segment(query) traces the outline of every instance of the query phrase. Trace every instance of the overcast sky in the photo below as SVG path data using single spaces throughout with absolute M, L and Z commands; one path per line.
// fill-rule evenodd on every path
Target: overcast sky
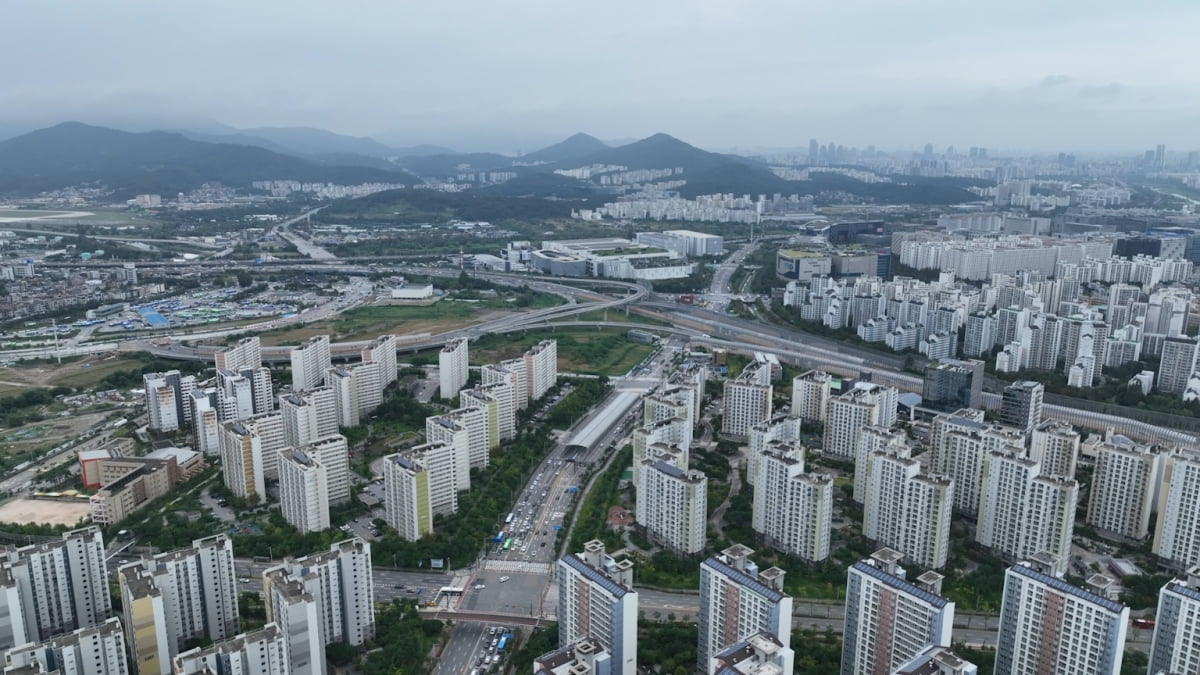
M 1200 1 L 1010 0 L 1000 3 L 971 0 L 605 0 L 424 0 L 205 0 L 199 3 L 156 0 L 3 0 L 0 122 L 44 126 L 70 119 L 98 122 L 137 118 L 147 123 L 206 118 L 233 126 L 315 126 L 398 144 L 436 143 L 462 150 L 528 151 L 579 130 L 607 139 L 641 137 L 661 130 L 707 148 L 805 147 L 811 137 L 855 146 L 918 147 L 925 144 L 1047 150 L 1135 150 L 1166 142 L 1171 151 L 1200 149 Z

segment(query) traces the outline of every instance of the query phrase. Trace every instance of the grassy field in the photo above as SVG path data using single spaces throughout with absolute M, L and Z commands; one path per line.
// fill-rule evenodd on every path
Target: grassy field
M 581 373 L 613 376 L 624 374 L 646 357 L 652 350 L 651 346 L 628 341 L 624 330 L 617 328 L 592 329 L 584 328 L 565 328 L 557 330 L 538 330 L 525 333 L 487 335 L 470 346 L 470 359 L 473 364 L 483 364 L 516 357 L 541 340 L 554 338 L 558 343 L 558 367 L 561 372 Z
M 334 319 L 314 322 L 300 327 L 260 334 L 264 345 L 279 345 L 296 344 L 316 335 L 329 334 L 334 341 L 347 341 L 369 339 L 388 333 L 407 334 L 428 333 L 435 334 L 470 325 L 479 321 L 485 313 L 482 309 L 470 303 L 451 301 L 442 301 L 427 305 L 373 305 L 348 311 Z
M 85 389 L 96 385 L 101 379 L 114 372 L 142 367 L 142 362 L 130 355 L 108 354 L 65 360 L 62 364 L 38 362 L 33 364 L 21 363 L 0 369 L 0 395 L 18 394 L 29 388 L 63 386 Z

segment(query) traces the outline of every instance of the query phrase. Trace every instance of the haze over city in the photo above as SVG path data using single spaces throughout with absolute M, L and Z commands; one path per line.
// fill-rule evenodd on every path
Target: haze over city
M 6 68 L 0 134 L 8 136 L 72 119 L 133 130 L 273 126 L 313 126 L 399 145 L 433 143 L 464 151 L 528 152 L 580 130 L 612 142 L 664 131 L 705 148 L 740 151 L 803 146 L 809 137 L 832 138 L 846 145 L 901 149 L 976 145 L 1014 151 L 1135 151 L 1162 142 L 1173 148 L 1190 143 L 1200 91 L 1195 68 L 1200 4 L 1183 1 L 1155 3 L 1153 11 L 1128 2 L 1009 2 L 1002 7 L 945 0 L 826 2 L 563 3 L 559 2 L 362 3 L 344 8 L 321 2 L 76 3 L 17 1 L 5 5 L 5 52 L 20 56 L 19 67 Z

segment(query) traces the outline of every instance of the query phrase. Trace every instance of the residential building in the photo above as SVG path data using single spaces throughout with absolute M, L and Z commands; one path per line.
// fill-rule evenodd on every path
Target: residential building
M 220 453 L 221 422 L 219 412 L 214 406 L 215 390 L 211 393 L 197 390 L 192 392 L 191 401 L 193 412 L 193 441 L 194 449 L 207 457 L 219 457 Z
M 214 353 L 215 365 L 216 370 L 228 370 L 234 372 L 247 368 L 257 368 L 262 366 L 260 337 L 255 336 L 240 339 L 235 345 Z
M 1000 424 L 1023 430 L 1027 432 L 1041 422 L 1044 391 L 1044 386 L 1039 383 L 1031 381 L 1014 382 L 1003 390 L 1000 414 Z
M 1086 523 L 1106 533 L 1141 541 L 1148 536 L 1151 513 L 1156 506 L 1157 492 L 1162 478 L 1164 457 L 1156 448 L 1136 443 L 1122 436 L 1112 436 L 1096 448 L 1098 453 L 1090 493 Z
M 513 387 L 506 382 L 497 382 L 490 384 L 480 385 L 468 390 L 460 392 L 460 407 L 484 407 L 489 409 L 489 447 L 494 448 L 498 446 L 500 441 L 514 439 L 516 434 L 516 408 Z M 490 421 L 494 417 L 494 422 Z
M 388 509 L 389 522 L 399 532 L 424 533 L 426 519 L 431 529 L 433 515 L 448 515 L 457 512 L 457 495 L 460 490 L 459 481 L 461 460 L 458 452 L 452 445 L 440 442 L 432 442 L 416 446 L 402 453 L 386 456 L 385 461 L 385 504 Z M 396 468 L 390 465 L 401 458 L 417 467 L 427 475 L 423 481 L 418 475 L 412 478 L 415 483 L 409 483 L 403 474 L 392 474 L 389 481 L 389 471 L 394 472 Z M 394 520 L 404 514 L 410 499 L 415 500 L 417 523 L 411 530 Z M 422 515 L 421 509 L 426 508 L 420 490 L 424 481 L 427 481 L 429 516 Z M 402 462 L 396 465 L 402 467 Z
M 935 470 L 954 480 L 954 506 L 959 512 L 974 516 L 979 508 L 981 493 L 984 487 L 984 468 L 990 453 L 997 451 L 1017 455 L 1025 455 L 1025 433 L 1019 430 L 995 425 L 984 425 L 973 429 L 959 419 L 960 424 L 949 429 L 946 433 L 939 435 L 939 444 L 935 449 Z
M 1200 565 L 1200 513 L 1200 456 L 1193 451 L 1169 454 L 1164 460 L 1164 475 L 1157 510 L 1158 516 L 1151 550 L 1161 559 L 1176 569 L 1185 570 Z
M 327 370 L 324 377 L 325 386 L 333 391 L 338 423 L 339 427 L 353 427 L 359 425 L 361 407 L 359 403 L 359 388 L 353 373 L 350 369 L 342 367 L 335 367 Z
M 145 392 L 148 420 L 148 426 L 152 429 L 165 432 L 173 432 L 187 426 L 191 422 L 192 411 L 185 403 L 190 401 L 192 391 L 196 388 L 195 378 L 191 376 L 182 376 L 178 369 L 159 373 L 147 373 L 143 375 L 143 385 Z
M 500 443 L 500 401 L 478 387 L 458 392 L 461 409 L 479 409 L 483 410 L 484 427 L 486 435 L 485 441 L 490 455 L 490 450 L 498 448 Z
M 827 559 L 830 551 L 831 517 L 833 502 L 833 479 L 828 475 L 805 472 L 804 448 L 773 441 L 760 456 L 757 466 L 758 477 L 755 482 L 752 523 L 753 530 L 762 536 L 765 543 L 776 550 L 813 562 L 817 562 Z
M 898 391 L 893 387 L 858 381 L 853 387 L 841 395 L 831 398 L 824 432 L 823 453 L 835 457 L 852 460 L 856 454 L 858 430 L 868 425 L 889 428 L 896 422 Z
M 952 479 L 936 474 L 924 474 L 919 461 L 895 452 L 885 450 L 873 452 L 868 465 L 868 485 L 864 507 L 863 535 L 872 541 L 903 552 L 905 558 L 921 566 L 936 569 L 944 566 L 948 557 L 950 524 L 955 488 Z
M 944 359 L 926 366 L 924 373 L 922 396 L 922 407 L 943 412 L 950 412 L 963 408 L 980 408 L 982 403 L 983 362 L 977 360 L 961 361 L 953 359 Z
M 689 447 L 692 436 L 692 430 L 683 418 L 673 418 L 659 421 L 634 429 L 632 436 L 633 460 L 635 466 L 639 466 L 644 459 L 662 459 L 685 471 L 689 467 L 690 455 Z M 635 489 L 640 489 L 640 471 L 634 471 L 633 482 Z
M 444 414 L 426 418 L 426 440 L 432 442 L 440 441 L 454 446 L 463 452 L 465 477 L 462 489 L 469 489 L 469 468 L 486 468 L 490 463 L 489 432 L 489 416 L 486 408 L 459 408 Z
M 264 595 L 267 599 L 267 619 L 287 628 L 282 622 L 283 606 L 274 601 L 282 597 L 275 590 L 294 581 L 315 599 L 317 615 L 320 619 L 320 644 L 343 643 L 360 646 L 375 637 L 374 588 L 370 543 L 360 538 L 353 538 L 331 544 L 329 551 L 298 558 L 286 558 L 282 564 L 263 571 Z
M 931 646 L 907 663 L 900 666 L 894 671 L 894 675 L 977 675 L 978 667 L 974 664 L 961 658 L 949 648 L 940 646 Z
M 310 589 L 299 579 L 278 571 L 269 579 L 264 575 L 264 598 L 270 609 L 271 622 L 278 626 L 286 640 L 289 665 L 294 675 L 321 675 L 325 674 L 326 654 L 325 649 L 327 641 L 323 633 L 320 602 L 315 594 L 319 589 Z
M 31 642 L 78 629 L 96 626 L 104 622 L 111 613 L 112 604 L 109 592 L 105 550 L 102 533 L 98 527 L 91 526 L 62 533 L 61 539 L 7 550 L 0 554 L 0 564 L 12 627 L 0 626 L 0 638 L 20 645 L 19 637 Z
M 363 347 L 361 353 L 361 359 L 363 363 L 378 363 L 382 387 L 385 388 L 397 380 L 398 374 L 397 368 L 396 349 L 397 335 L 389 335 L 380 336 Z
M 312 337 L 301 345 L 292 348 L 290 352 L 293 391 L 299 391 L 320 386 L 323 382 L 326 372 L 331 366 L 330 338 L 327 334 Z
M 262 628 L 216 644 L 206 648 L 196 648 L 175 657 L 172 661 L 173 673 L 177 675 L 284 675 L 292 675 L 293 671 L 289 658 L 288 637 L 276 624 L 268 623 Z
M 397 453 L 385 457 L 383 461 L 386 519 L 389 525 L 395 529 L 403 540 L 416 541 L 433 532 L 433 513 L 430 486 L 430 473 L 417 456 L 405 453 Z
M 1080 445 L 1080 434 L 1071 425 L 1055 420 L 1048 420 L 1034 427 L 1031 436 L 1029 458 L 1041 465 L 1042 475 L 1069 477 L 1074 477 Z
M 528 370 L 524 357 L 501 361 L 499 364 L 481 367 L 482 383 L 487 384 L 497 381 L 511 381 L 514 387 L 514 399 L 519 410 L 526 408 L 530 402 L 528 378 L 527 374 Z
M 792 621 L 792 598 L 783 592 L 784 571 L 776 567 L 760 570 L 749 558 L 754 552 L 746 546 L 735 544 L 700 564 L 700 606 L 698 616 L 698 632 L 697 661 L 701 664 L 709 663 L 716 655 L 732 645 L 764 632 L 772 636 L 786 649 L 790 648 Z
M 874 553 L 871 558 L 854 563 L 848 570 L 844 619 L 841 675 L 872 675 L 876 673 L 892 673 L 932 647 L 944 647 L 950 644 L 956 604 L 941 597 L 942 575 L 929 571 L 910 581 L 904 569 L 898 564 L 903 555 L 897 551 L 885 548 Z
M 825 422 L 831 396 L 832 376 L 823 371 L 811 370 L 793 378 L 791 413 L 806 422 Z
M 297 447 L 311 443 L 318 439 L 339 434 L 336 393 L 332 387 L 319 387 L 302 392 L 281 396 L 279 400 L 279 411 L 284 421 L 284 436 L 287 446 Z
M 996 651 L 995 672 L 1012 674 L 1069 673 L 1073 675 L 1118 675 L 1121 669 L 1129 616 L 1128 608 L 1103 596 L 1079 588 L 1035 568 L 1033 563 L 1021 562 L 1006 570 Z
M 681 469 L 667 462 L 645 459 L 638 466 L 641 477 L 636 503 L 636 519 L 651 541 L 683 555 L 694 555 L 703 551 L 706 543 L 707 509 L 707 477 L 700 471 Z
M 586 543 L 583 552 L 566 556 L 560 559 L 557 567 L 559 647 L 563 648 L 576 643 L 583 638 L 591 638 L 612 655 L 612 673 L 622 675 L 636 675 L 638 595 L 632 586 L 633 564 L 627 560 L 616 561 L 606 553 L 603 542 L 594 540 Z
M 1189 378 L 1197 369 L 1197 358 L 1200 353 L 1200 344 L 1195 339 L 1181 335 L 1168 336 L 1162 343 L 1162 351 L 1159 369 L 1157 375 L 1156 388 L 1163 393 L 1181 395 L 1185 392 Z
M 995 345 L 996 331 L 996 321 L 994 317 L 978 311 L 968 316 L 965 330 L 963 351 L 965 356 L 976 358 L 989 355 Z
M 124 623 L 128 630 L 128 647 L 139 673 L 143 675 L 171 673 L 171 661 L 190 641 L 220 641 L 234 636 L 239 628 L 239 611 L 232 541 L 224 533 L 194 541 L 191 547 L 159 554 L 121 567 L 117 574 L 122 600 Z
M 774 675 L 791 673 L 794 668 L 795 655 L 793 650 L 783 644 L 778 637 L 764 631 L 732 644 L 716 653 L 710 660 L 706 667 L 701 665 L 701 671 L 713 675 Z
M 722 425 L 722 432 L 730 435 L 744 437 L 748 435 L 750 428 L 771 416 L 773 393 L 770 377 L 770 367 L 766 363 L 755 361 L 748 364 L 735 379 L 724 382 L 724 405 Z
M 544 394 L 555 386 L 557 382 L 557 342 L 553 340 L 543 340 L 526 352 L 523 358 L 526 364 L 526 371 L 528 398 L 533 401 L 541 399 Z
M 279 452 L 279 496 L 282 514 L 285 520 L 302 534 L 324 530 L 330 527 L 328 483 L 326 468 L 317 458 L 300 450 L 284 450 Z
M 439 352 L 439 396 L 444 399 L 453 399 L 466 384 L 469 377 L 469 357 L 468 352 L 469 342 L 467 338 L 456 338 L 447 342 Z
M 864 426 L 858 431 L 854 456 L 855 467 L 860 467 L 854 472 L 853 499 L 859 503 L 865 502 L 868 484 L 870 458 L 875 451 L 893 452 L 900 456 L 909 457 L 911 453 L 906 432 L 899 429 L 892 429 L 880 426 Z
M 611 654 L 594 638 L 582 638 L 572 644 L 552 651 L 535 658 L 533 665 L 535 675 L 612 675 L 612 663 Z
M 259 435 L 239 422 L 228 422 L 223 425 L 221 440 L 222 470 L 224 484 L 235 496 L 245 499 L 257 498 L 265 499 L 266 495 L 263 471 L 263 453 L 262 442 Z
M 1148 671 L 1151 675 L 1200 672 L 1200 567 L 1191 567 L 1185 578 L 1172 580 L 1162 587 L 1159 594 Z
M 217 370 L 215 394 L 218 417 L 223 422 L 239 421 L 255 414 L 255 399 L 252 381 L 237 372 L 226 369 Z
M 7 651 L 5 672 L 18 675 L 43 673 L 57 675 L 129 675 L 132 671 L 129 665 L 121 622 L 116 616 L 95 625 L 82 628 L 35 643 L 28 643 Z
M 985 464 L 975 540 L 1007 561 L 1027 560 L 1040 553 L 1050 553 L 1055 560 L 1049 572 L 1060 577 L 1067 572 L 1070 559 L 1073 529 L 1080 486 L 1071 478 L 1045 475 L 1036 461 L 1004 451 L 991 451 Z
M 749 434 L 749 450 L 747 460 L 747 469 L 744 477 L 750 485 L 755 485 L 758 474 L 758 466 L 761 456 L 773 442 L 790 443 L 798 444 L 801 424 L 801 418 L 793 415 L 777 414 L 751 427 Z

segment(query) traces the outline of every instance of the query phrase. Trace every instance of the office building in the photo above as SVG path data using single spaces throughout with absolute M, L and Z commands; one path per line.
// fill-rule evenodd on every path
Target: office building
M 261 629 L 240 635 L 206 648 L 196 648 L 175 657 L 172 661 L 174 675 L 292 675 L 293 669 L 289 660 L 288 637 L 276 624 L 268 623 Z
M 1158 516 L 1151 550 L 1161 559 L 1176 569 L 1185 570 L 1200 565 L 1200 513 L 1200 456 L 1193 451 L 1170 454 L 1164 461 L 1164 475 L 1157 510 Z
M 1167 337 L 1162 343 L 1162 353 L 1157 377 L 1156 388 L 1162 393 L 1178 395 L 1182 395 L 1187 387 L 1188 379 L 1197 370 L 1197 357 L 1200 352 L 1200 344 L 1194 339 L 1181 335 Z
M 868 466 L 868 484 L 864 506 L 863 535 L 878 545 L 902 551 L 905 558 L 921 566 L 936 569 L 944 566 L 948 556 L 951 513 L 954 501 L 954 485 L 952 480 L 940 475 L 923 473 L 920 462 L 896 451 L 883 450 L 872 453 Z
M 770 376 L 770 366 L 764 362 L 754 361 L 746 366 L 736 379 L 726 381 L 724 387 L 724 405 L 722 425 L 722 432 L 730 435 L 743 437 L 747 436 L 751 427 L 769 418 L 771 414 L 773 399 L 773 389 Z
M 636 520 L 651 541 L 675 552 L 686 555 L 694 555 L 703 551 L 706 542 L 707 508 L 707 478 L 701 471 L 683 470 L 667 462 L 648 459 L 642 461 L 638 467 L 641 477 L 636 503 Z
M 109 592 L 105 549 L 102 534 L 98 527 L 92 526 L 62 533 L 61 539 L 7 550 L 0 554 L 0 583 L 11 620 L 8 626 L 0 626 L 0 639 L 18 644 L 24 641 L 44 640 L 54 635 L 102 624 L 111 613 L 112 602 Z
M 854 563 L 848 570 L 842 648 L 841 675 L 872 675 L 876 673 L 891 673 L 933 647 L 944 647 L 950 645 L 956 605 L 941 596 L 942 575 L 929 571 L 910 581 L 905 570 L 898 565 L 903 554 L 886 548 L 875 552 L 871 558 Z
M 232 541 L 225 535 L 221 534 L 194 541 L 191 547 L 159 554 L 121 567 L 117 575 L 121 593 L 124 622 L 128 630 L 128 647 L 140 675 L 171 673 L 171 661 L 189 642 L 225 640 L 236 634 L 239 627 L 239 613 Z
M 1028 432 L 1041 422 L 1044 391 L 1044 387 L 1039 383 L 1031 381 L 1014 382 L 1003 390 L 1000 414 L 1000 424 Z
M 553 340 L 543 340 L 526 352 L 523 357 L 526 364 L 525 375 L 527 379 L 528 398 L 532 401 L 540 400 L 544 394 L 557 384 L 557 342 Z
M 237 372 L 245 368 L 257 368 L 262 366 L 260 337 L 255 336 L 240 339 L 234 346 L 223 349 L 214 354 L 215 366 L 217 370 L 226 370 Z
M 1129 614 L 1128 608 L 1103 596 L 1076 587 L 1036 569 L 1033 563 L 1021 562 L 1007 569 L 1003 591 L 994 672 L 1018 674 L 1067 673 L 1074 675 L 1118 675 L 1121 669 Z
M 1002 451 L 991 451 L 984 469 L 984 488 L 981 492 L 976 531 L 976 541 L 1007 561 L 1027 560 L 1040 553 L 1050 553 L 1054 560 L 1050 573 L 1060 577 L 1066 573 L 1070 559 L 1073 528 L 1080 486 L 1072 478 L 1045 476 L 1036 461 Z
M 358 647 L 375 637 L 374 590 L 370 543 L 360 538 L 353 538 L 331 544 L 329 551 L 298 558 L 286 558 L 282 564 L 263 571 L 264 595 L 267 599 L 267 619 L 287 628 L 281 623 L 283 607 L 273 601 L 281 596 L 275 593 L 275 589 L 294 581 L 316 600 L 317 614 L 320 619 L 320 645 L 343 642 Z M 280 611 L 281 616 L 276 619 L 275 612 Z
M 560 559 L 557 566 L 559 647 L 563 648 L 576 643 L 582 638 L 591 638 L 612 655 L 612 673 L 622 675 L 636 675 L 638 595 L 632 588 L 633 564 L 627 560 L 616 561 L 606 553 L 603 542 L 594 540 L 586 543 L 583 552 L 566 556 Z
M 840 395 L 830 399 L 829 410 L 824 432 L 823 453 L 838 458 L 853 460 L 857 446 L 858 431 L 867 426 L 891 427 L 896 422 L 898 392 L 895 388 L 866 382 L 857 382 L 851 389 Z
M 832 385 L 832 376 L 822 371 L 812 370 L 792 378 L 792 393 L 791 414 L 806 422 L 824 422 L 827 415 Z
M 362 348 L 361 359 L 363 363 L 378 363 L 382 390 L 397 380 L 398 374 L 397 368 L 396 349 L 397 335 L 383 335 L 372 341 Z
M 57 675 L 129 675 L 133 672 L 128 661 L 121 621 L 114 616 L 96 625 L 83 628 L 36 643 L 28 643 L 7 651 L 5 673 L 16 675 L 35 675 L 41 673 Z
M 1200 568 L 1192 567 L 1184 579 L 1172 580 L 1162 587 L 1159 594 L 1148 671 L 1151 675 L 1200 672 Z
M 757 466 L 758 475 L 754 489 L 752 524 L 754 531 L 762 536 L 764 543 L 776 550 L 814 562 L 828 559 L 830 549 L 833 485 L 831 476 L 805 472 L 804 448 L 773 441 L 763 452 Z
M 1069 477 L 1074 477 L 1080 445 L 1080 435 L 1071 425 L 1054 420 L 1048 420 L 1036 426 L 1031 435 L 1029 457 L 1034 461 L 1040 464 L 1042 475 Z
M 465 338 L 456 338 L 447 342 L 439 352 L 439 396 L 444 399 L 453 399 L 466 384 L 469 377 L 469 362 L 468 349 L 469 341 Z
M 303 344 L 292 348 L 290 352 L 290 358 L 292 374 L 292 391 L 298 391 L 321 386 L 324 380 L 326 371 L 331 367 L 330 339 L 328 335 L 313 336 Z
M 317 532 L 330 527 L 328 483 L 326 468 L 316 457 L 300 450 L 284 450 L 279 452 L 279 497 L 283 518 L 301 533 Z
M 1090 493 L 1086 523 L 1105 533 L 1142 541 L 1148 536 L 1151 513 L 1154 508 L 1163 471 L 1164 457 L 1154 447 L 1138 444 L 1122 436 L 1113 436 L 1098 446 L 1096 463 Z
M 433 532 L 433 513 L 430 486 L 430 474 L 419 457 L 409 453 L 398 453 L 384 457 L 383 466 L 386 519 L 389 525 L 394 528 L 403 540 L 416 541 Z
M 785 649 L 789 649 L 792 624 L 792 598 L 783 592 L 784 571 L 776 567 L 760 571 L 755 563 L 748 558 L 754 551 L 742 545 L 736 544 L 702 562 L 700 570 L 700 606 L 698 616 L 698 632 L 697 661 L 701 664 L 709 663 L 719 652 L 754 635 L 765 632 L 776 638 Z
M 976 360 L 962 361 L 951 359 L 944 359 L 926 366 L 924 373 L 922 395 L 922 407 L 941 412 L 950 412 L 965 408 L 980 408 L 982 403 L 983 362 Z

